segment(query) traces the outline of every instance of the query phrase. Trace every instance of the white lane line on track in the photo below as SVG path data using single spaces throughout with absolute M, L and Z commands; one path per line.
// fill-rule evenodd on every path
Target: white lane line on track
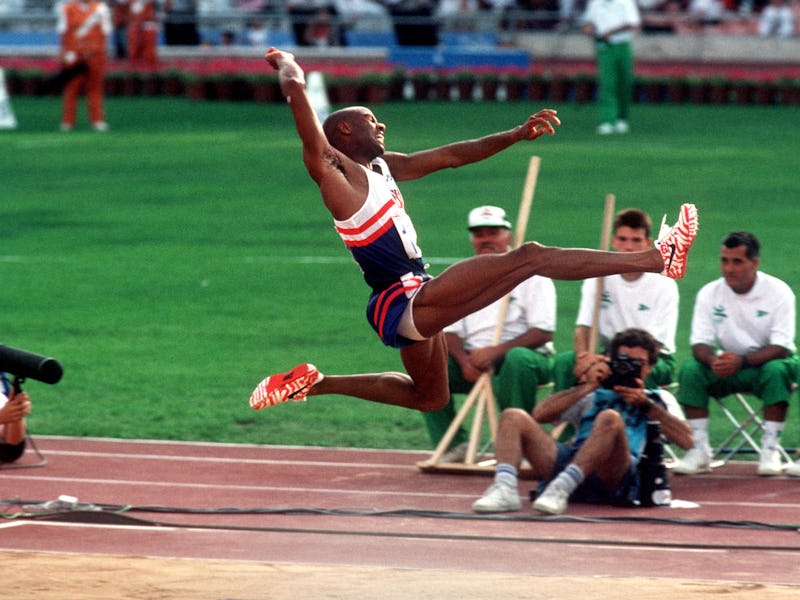
M 387 449 L 373 448 L 313 446 L 271 445 L 244 443 L 193 441 L 158 439 L 133 439 L 93 437 L 80 438 L 67 436 L 51 435 L 37 435 L 35 439 L 65 441 L 81 445 L 88 443 L 95 443 L 112 446 L 121 445 L 134 445 L 163 446 L 207 448 L 234 448 L 284 450 L 300 453 L 321 451 L 351 454 L 386 454 L 395 455 L 400 454 L 415 457 L 419 455 L 429 456 L 433 451 L 427 450 Z
M 702 554 L 709 553 L 724 554 L 730 551 L 726 549 L 688 548 L 683 546 L 679 548 L 657 547 L 650 546 L 643 542 L 642 545 L 623 546 L 619 545 L 593 545 L 592 548 L 603 549 L 615 552 L 631 551 L 639 553 L 644 551 L 651 552 L 673 553 L 677 552 L 684 553 L 695 553 Z M 566 544 L 579 548 L 585 547 L 585 544 Z
M 43 521 L 21 520 L 4 524 L 0 524 L 0 529 L 18 526 L 37 526 L 78 528 L 119 529 L 127 531 L 138 530 L 151 532 L 160 531 L 174 531 L 185 529 L 167 526 L 139 525 L 117 525 L 105 523 L 62 522 L 52 521 Z
M 355 495 L 362 494 L 374 496 L 390 496 L 427 497 L 439 499 L 443 497 L 456 498 L 475 498 L 477 494 L 458 494 L 435 492 L 429 493 L 392 490 L 382 491 L 371 489 L 344 489 L 279 486 L 266 486 L 233 484 L 229 483 L 217 484 L 176 482 L 166 481 L 150 481 L 62 477 L 40 477 L 21 475 L 13 479 L 40 482 L 132 486 L 139 487 L 147 486 L 152 487 L 167 487 L 201 489 L 237 490 L 263 492 L 275 491 L 286 492 L 333 494 L 346 494 Z
M 403 465 L 380 463 L 339 462 L 265 459 L 231 458 L 179 456 L 171 455 L 119 453 L 105 452 L 73 451 L 61 450 L 42 450 L 46 455 L 62 456 L 89 457 L 139 460 L 160 460 L 182 462 L 234 463 L 241 464 L 254 464 L 275 465 L 339 467 L 365 469 L 365 468 L 396 469 L 406 470 L 416 468 L 414 464 Z

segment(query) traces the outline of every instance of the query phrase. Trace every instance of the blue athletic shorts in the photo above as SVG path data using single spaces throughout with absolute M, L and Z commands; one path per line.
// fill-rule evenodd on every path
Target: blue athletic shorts
M 410 274 L 401 280 L 381 291 L 372 294 L 369 299 L 366 312 L 367 319 L 382 341 L 384 345 L 396 348 L 402 348 L 418 341 L 410 339 L 398 333 L 402 315 L 413 298 L 425 282 L 431 278 L 428 274 Z
M 639 494 L 639 480 L 638 469 L 632 464 L 615 490 L 610 490 L 600 479 L 593 475 L 586 478 L 570 497 L 570 501 L 598 504 L 605 504 L 617 506 L 633 506 L 638 504 Z M 559 443 L 556 462 L 549 478 L 540 482 L 537 488 L 537 494 L 541 494 L 549 482 L 569 465 L 578 449 Z

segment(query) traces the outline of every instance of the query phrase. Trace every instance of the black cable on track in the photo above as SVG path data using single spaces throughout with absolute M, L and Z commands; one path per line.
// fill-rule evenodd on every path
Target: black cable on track
M 95 510 L 49 513 L 23 517 L 28 520 L 123 525 L 145 527 L 215 531 L 301 535 L 350 536 L 377 538 L 439 540 L 469 542 L 487 542 L 624 547 L 683 550 L 744 551 L 765 552 L 769 551 L 800 552 L 800 546 L 695 543 L 689 542 L 641 541 L 595 538 L 540 537 L 481 534 L 463 534 L 416 532 L 345 530 L 298 527 L 243 526 L 163 522 L 133 517 L 126 514 Z M 527 520 L 562 522 L 577 519 L 564 517 L 535 517 Z M 331 512 L 304 509 L 300 514 L 327 514 Z M 294 509 L 290 514 L 299 514 Z M 591 518 L 591 522 L 602 521 Z

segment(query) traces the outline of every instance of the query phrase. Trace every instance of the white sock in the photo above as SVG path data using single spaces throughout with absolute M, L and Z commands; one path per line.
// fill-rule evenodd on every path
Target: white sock
M 518 484 L 518 471 L 514 466 L 508 463 L 498 463 L 496 467 L 494 482 L 506 486 L 517 489 Z
M 694 444 L 694 448 L 709 448 L 708 427 L 708 417 L 705 418 L 697 418 L 687 419 L 687 422 L 692 429 Z
M 569 494 L 572 494 L 575 490 L 583 481 L 585 476 L 581 468 L 571 462 L 548 486 L 558 487 L 564 490 Z
M 761 445 L 762 451 L 772 451 L 778 446 L 783 426 L 783 422 L 769 421 L 764 421 L 764 431 L 762 436 Z

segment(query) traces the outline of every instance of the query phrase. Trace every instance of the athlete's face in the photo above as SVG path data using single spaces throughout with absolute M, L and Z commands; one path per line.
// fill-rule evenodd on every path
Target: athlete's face
M 508 252 L 510 248 L 511 231 L 505 227 L 491 226 L 474 227 L 470 231 L 470 239 L 476 254 L 491 254 Z
M 744 244 L 733 248 L 729 248 L 722 246 L 720 252 L 720 265 L 721 273 L 726 282 L 733 291 L 739 294 L 747 293 L 755 283 L 757 269 L 760 261 L 758 257 L 751 259 L 747 257 L 747 248 Z
M 374 156 L 379 156 L 383 154 L 385 150 L 384 136 L 386 128 L 384 124 L 379 122 L 371 110 L 364 108 L 359 108 L 358 115 L 353 122 L 353 128 L 357 133 L 360 143 L 370 148 L 375 153 Z

